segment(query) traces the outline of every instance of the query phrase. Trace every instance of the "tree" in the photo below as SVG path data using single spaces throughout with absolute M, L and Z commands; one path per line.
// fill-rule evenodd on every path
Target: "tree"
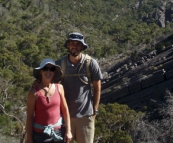
M 133 127 L 132 126 L 133 120 L 136 120 L 140 115 L 140 113 L 136 113 L 135 111 L 130 109 L 127 105 L 121 105 L 117 103 L 113 103 L 115 104 L 109 104 L 105 105 L 101 104 L 99 108 L 99 114 L 96 119 L 96 125 L 95 142 L 98 143 L 115 143 L 113 142 L 120 143 L 132 143 L 132 140 L 130 136 L 130 131 Z
M 162 107 L 158 108 L 146 113 L 147 114 L 138 120 L 134 121 L 134 129 L 131 133 L 134 143 L 141 143 L 145 142 L 160 143 L 172 143 L 173 141 L 173 95 L 170 91 L 166 91 L 166 95 L 165 98 L 166 100 Z

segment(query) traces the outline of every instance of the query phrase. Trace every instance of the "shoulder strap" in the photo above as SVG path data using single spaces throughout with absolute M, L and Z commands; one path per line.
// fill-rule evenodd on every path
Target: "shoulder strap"
M 86 55 L 85 62 L 86 72 L 88 80 L 88 83 L 91 84 L 91 78 L 90 71 L 89 67 L 91 62 L 91 58 L 87 53 Z
M 39 96 L 43 96 L 42 95 L 38 86 L 32 86 L 33 89 L 34 87 L 36 94 L 36 100 Z
M 86 54 L 81 65 L 79 69 L 78 74 L 79 76 L 80 71 L 84 64 L 85 64 L 86 74 L 85 74 L 87 77 L 88 78 L 88 82 L 85 81 L 80 78 L 80 75 L 79 78 L 84 84 L 90 84 L 91 86 L 91 79 L 89 67 L 91 61 L 91 57 L 90 56 Z
M 86 71 L 86 75 L 88 79 L 88 83 L 87 83 L 83 81 L 81 82 L 84 82 L 86 84 L 91 84 L 91 77 L 89 67 L 91 62 L 91 58 L 87 53 L 84 58 L 83 64 L 82 62 L 80 69 L 79 67 L 79 72 L 80 70 L 84 63 L 85 65 Z M 65 76 L 66 64 L 66 57 L 68 56 L 63 56 L 61 59 L 61 67 L 62 73 L 61 84 L 63 81 Z M 77 75 L 68 75 L 71 76 L 79 76 Z
M 57 83 L 55 83 L 55 87 L 57 92 L 59 92 L 59 87 Z

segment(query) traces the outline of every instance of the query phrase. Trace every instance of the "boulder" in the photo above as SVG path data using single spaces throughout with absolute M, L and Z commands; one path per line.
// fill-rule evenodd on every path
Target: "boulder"
M 111 96 L 110 100 L 111 98 L 111 102 L 116 102 L 116 100 L 124 97 L 130 94 L 130 93 L 127 86 L 125 86 L 120 89 L 110 94 L 109 96 Z
M 147 78 L 142 80 L 141 83 L 143 89 L 145 89 L 146 88 L 154 85 L 164 81 L 164 75 L 162 74 L 152 74 L 154 75 L 149 75 Z
M 130 93 L 134 93 L 140 91 L 142 88 L 141 83 L 138 79 L 138 81 L 136 81 L 133 83 L 129 85 L 129 91 Z
M 173 78 L 173 70 L 169 70 L 171 71 L 166 72 L 165 76 L 166 78 L 166 80 L 168 80 L 172 78 Z

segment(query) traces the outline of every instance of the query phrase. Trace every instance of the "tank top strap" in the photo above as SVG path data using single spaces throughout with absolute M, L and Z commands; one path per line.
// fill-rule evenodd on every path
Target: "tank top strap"
M 55 87 L 58 91 L 58 84 L 55 84 Z
M 35 86 L 37 87 L 33 87 L 36 91 L 37 95 L 40 96 L 41 94 L 40 89 L 39 91 L 39 87 Z
M 58 84 L 55 84 L 55 86 L 56 90 L 55 88 L 56 93 L 59 93 L 60 95 L 59 90 Z
M 56 94 L 57 92 L 59 96 L 61 96 L 60 93 L 59 89 L 59 85 L 57 84 L 55 84 L 56 92 Z M 64 117 L 62 115 L 62 111 L 60 109 L 60 117 Z M 64 120 L 63 123 L 64 125 Z M 61 101 L 60 100 L 60 102 L 61 102 Z

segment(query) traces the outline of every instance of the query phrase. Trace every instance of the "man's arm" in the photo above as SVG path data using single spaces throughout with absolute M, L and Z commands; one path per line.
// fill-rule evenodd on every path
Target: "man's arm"
M 93 107 L 94 111 L 98 110 L 99 103 L 100 101 L 101 87 L 101 80 L 99 80 L 91 82 L 93 83 Z

